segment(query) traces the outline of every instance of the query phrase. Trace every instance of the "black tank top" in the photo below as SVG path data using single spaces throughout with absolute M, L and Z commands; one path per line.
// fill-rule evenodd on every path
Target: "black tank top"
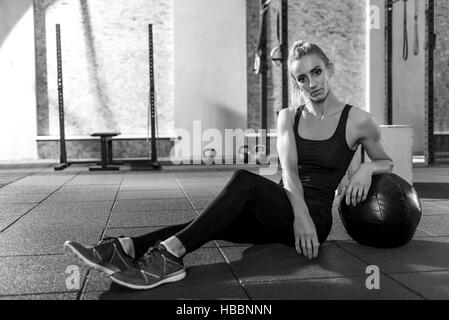
M 346 125 L 349 112 L 351 106 L 346 104 L 340 116 L 337 127 L 333 135 L 329 139 L 323 140 L 311 140 L 300 137 L 298 133 L 298 127 L 304 105 L 296 109 L 294 125 L 294 131 L 298 156 L 298 171 L 304 192 L 304 196 L 306 200 L 316 200 L 326 207 L 331 207 L 335 195 L 335 191 L 346 172 L 349 165 L 356 151 L 349 148 L 346 139 Z

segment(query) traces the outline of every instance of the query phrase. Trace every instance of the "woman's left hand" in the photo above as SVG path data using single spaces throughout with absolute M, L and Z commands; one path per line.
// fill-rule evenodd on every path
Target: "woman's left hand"
M 371 184 L 372 178 L 372 172 L 369 167 L 365 162 L 359 168 L 354 174 L 349 183 L 345 188 L 341 196 L 346 196 L 346 204 L 355 206 L 366 199 Z

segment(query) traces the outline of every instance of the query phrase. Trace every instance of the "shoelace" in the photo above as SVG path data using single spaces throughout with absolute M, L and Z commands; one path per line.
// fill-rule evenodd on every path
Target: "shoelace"
M 97 245 L 101 245 L 106 244 L 113 242 L 115 242 L 113 241 L 117 238 L 111 237 L 107 237 L 103 238 L 103 239 L 99 241 Z
M 96 247 L 98 246 L 107 244 L 112 243 L 118 238 L 115 237 L 106 237 L 101 240 L 95 245 L 91 246 L 92 247 Z
M 158 250 L 156 246 L 155 247 L 151 247 L 136 263 L 136 265 L 140 268 L 142 268 L 150 262 L 158 255 L 156 253 Z

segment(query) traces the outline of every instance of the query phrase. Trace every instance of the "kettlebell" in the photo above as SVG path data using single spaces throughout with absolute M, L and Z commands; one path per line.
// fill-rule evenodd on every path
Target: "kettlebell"
M 256 156 L 256 164 L 260 165 L 264 165 L 268 163 L 268 158 L 266 154 L 266 147 L 263 145 L 259 144 L 254 147 L 255 154 Z
M 215 156 L 216 156 L 216 152 L 214 148 L 207 148 L 203 150 L 203 161 L 207 164 L 209 165 L 214 164 Z
M 249 162 L 250 150 L 248 146 L 246 145 L 244 145 L 240 147 L 239 150 L 240 159 L 244 161 L 242 162 L 246 164 Z

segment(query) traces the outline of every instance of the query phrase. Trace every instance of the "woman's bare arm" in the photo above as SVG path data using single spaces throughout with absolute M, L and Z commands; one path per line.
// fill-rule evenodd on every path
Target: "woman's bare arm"
M 297 166 L 298 162 L 297 151 L 293 129 L 292 111 L 288 109 L 284 109 L 280 111 L 278 118 L 278 127 L 277 148 L 282 171 L 282 177 L 284 188 L 287 192 L 296 216 L 296 214 L 302 214 L 305 204 L 302 185 L 299 176 Z
M 358 140 L 358 141 L 364 148 L 372 162 L 366 162 L 360 165 L 360 166 L 354 174 L 344 192 L 346 193 L 346 201 L 347 205 L 351 204 L 355 206 L 358 203 L 366 199 L 372 180 L 372 175 L 392 172 L 393 162 L 386 152 L 381 142 L 381 133 L 380 128 L 370 113 L 364 111 L 359 109 L 354 112 L 352 119 Z
M 293 226 L 295 235 L 295 244 L 297 252 L 302 254 L 310 259 L 318 257 L 319 244 L 315 226 L 310 216 L 309 211 L 304 199 L 304 194 L 297 167 L 298 163 L 297 151 L 295 137 L 293 129 L 294 113 L 289 109 L 284 109 L 280 111 L 278 118 L 278 127 L 277 148 L 282 170 L 282 177 L 284 188 L 291 203 L 295 217 Z
M 381 142 L 381 134 L 380 127 L 373 118 L 370 114 L 366 114 L 361 116 L 359 120 L 359 126 L 360 136 L 359 143 L 362 144 L 367 154 L 372 161 L 371 163 L 366 163 L 365 166 L 369 167 L 372 174 L 389 173 L 392 171 L 394 163 L 390 157 L 386 152 Z

